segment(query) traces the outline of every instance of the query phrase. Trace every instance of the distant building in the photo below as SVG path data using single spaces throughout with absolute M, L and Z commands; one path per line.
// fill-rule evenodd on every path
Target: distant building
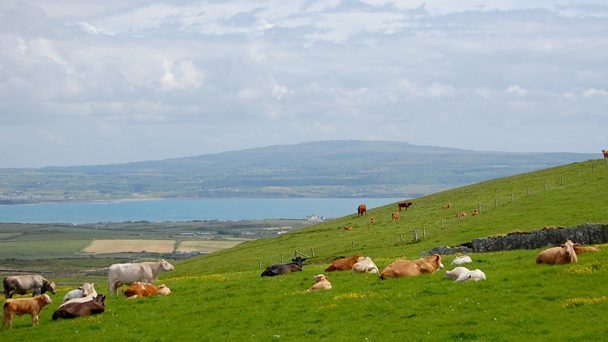
M 322 222 L 326 220 L 327 218 L 323 216 L 314 215 L 310 215 L 306 218 L 308 222 L 314 222 L 312 223 Z

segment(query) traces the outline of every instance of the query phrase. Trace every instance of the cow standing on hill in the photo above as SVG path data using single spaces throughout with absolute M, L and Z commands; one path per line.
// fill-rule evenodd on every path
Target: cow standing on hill
M 405 208 L 406 211 L 414 203 L 407 201 L 403 202 L 398 203 L 398 208 L 400 212 L 402 208 Z
M 358 216 L 361 216 L 365 214 L 366 212 L 366 205 L 364 204 L 360 204 L 357 209 Z
M 40 275 L 22 275 L 18 276 L 6 276 L 3 281 L 5 297 L 10 299 L 15 294 L 24 295 L 31 292 L 33 296 L 43 294 L 48 291 L 55 295 L 55 284 L 47 279 Z
M 608 150 L 602 150 L 603 156 L 604 158 L 608 158 Z
M 134 282 L 144 282 L 155 283 L 161 271 L 172 271 L 175 267 L 165 260 L 161 260 L 157 262 L 127 263 L 121 264 L 114 264 L 109 267 L 108 278 L 109 292 L 111 296 L 116 294 L 116 289 L 123 284 L 130 284 Z

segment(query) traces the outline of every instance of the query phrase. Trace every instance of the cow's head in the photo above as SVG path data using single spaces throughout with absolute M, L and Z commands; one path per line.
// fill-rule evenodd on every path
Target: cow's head
M 159 262 L 160 264 L 162 269 L 166 271 L 170 271 L 174 270 L 174 266 L 165 260 L 163 259 Z
M 432 256 L 434 262 L 436 266 L 436 268 L 435 270 L 437 271 L 444 268 L 444 266 L 441 261 L 441 256 L 438 254 L 436 254 Z
M 52 294 L 55 294 L 55 283 L 53 282 L 49 282 L 49 281 L 45 279 L 43 282 L 42 292 L 50 291 Z
M 99 303 L 105 307 L 105 295 L 101 294 L 100 294 L 95 298 L 95 301 L 99 302 Z
M 576 253 L 574 249 L 574 244 L 571 240 L 567 240 L 562 246 L 567 254 L 572 258 L 576 255 Z
M 313 278 L 314 278 L 316 282 L 318 282 L 322 281 L 327 280 L 327 277 L 323 274 L 317 274 L 319 275 L 314 275 Z
M 51 296 L 46 295 L 48 294 L 43 294 L 42 296 L 44 299 L 45 305 L 48 304 L 50 304 L 52 301 L 50 297 Z
M 308 259 L 306 258 L 302 258 L 299 256 L 298 256 L 294 259 L 292 259 L 292 263 L 293 262 L 301 266 L 304 261 Z

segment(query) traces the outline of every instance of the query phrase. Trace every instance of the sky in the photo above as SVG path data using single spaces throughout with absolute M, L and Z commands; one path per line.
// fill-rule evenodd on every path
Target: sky
M 279 0 L 163 1 L 0 0 L 0 168 L 101 164 L 154 160 L 309 141 L 346 139 L 395 141 L 478 150 L 526 152 L 599 152 L 608 146 L 608 1 L 517 0 L 513 1 L 394 0 L 320 1 Z

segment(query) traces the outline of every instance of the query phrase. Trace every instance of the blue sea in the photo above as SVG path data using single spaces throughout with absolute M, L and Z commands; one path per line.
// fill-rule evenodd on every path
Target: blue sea
M 404 199 L 390 198 L 307 198 L 261 199 L 223 198 L 221 199 L 166 199 L 131 201 L 119 201 L 84 203 L 55 203 L 12 205 L 0 205 L 0 222 L 25 223 L 87 223 L 137 221 L 141 220 L 152 221 L 232 220 L 289 219 L 304 219 L 312 215 L 333 218 L 356 213 L 357 207 L 360 203 L 365 203 L 369 209 L 396 202 Z

